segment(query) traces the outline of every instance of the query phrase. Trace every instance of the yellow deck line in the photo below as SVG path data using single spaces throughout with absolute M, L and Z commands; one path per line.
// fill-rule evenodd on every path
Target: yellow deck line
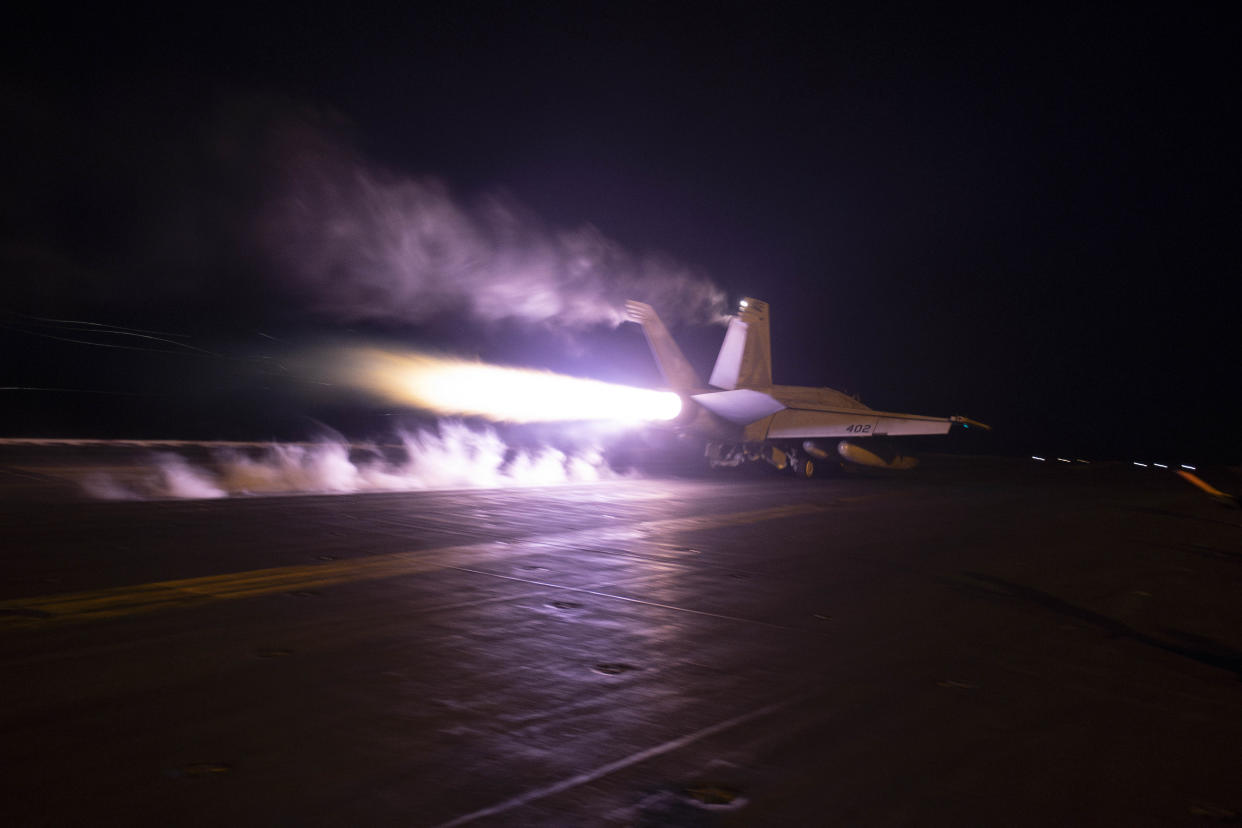
M 493 558 L 506 546 L 496 540 L 472 544 L 435 548 L 304 565 L 294 565 L 72 593 L 18 599 L 0 603 L 0 628 L 42 627 L 56 622 L 89 620 L 141 614 L 162 610 L 347 583 L 396 577 Z M 727 527 L 814 513 L 824 510 L 828 505 L 792 504 L 767 509 L 608 525 L 601 529 L 575 530 L 524 539 L 529 542 L 578 536 L 585 532 L 661 533 Z
M 1187 471 L 1181 470 L 1177 470 L 1177 474 L 1189 482 L 1212 496 L 1222 498 L 1232 498 L 1229 494 L 1219 490 L 1207 483 L 1197 476 Z

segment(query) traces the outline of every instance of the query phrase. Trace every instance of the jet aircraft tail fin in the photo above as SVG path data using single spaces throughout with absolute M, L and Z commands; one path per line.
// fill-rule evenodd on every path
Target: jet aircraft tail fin
M 768 304 L 760 300 L 748 297 L 740 301 L 737 315 L 731 318 L 713 371 L 709 380 L 709 385 L 728 390 L 739 388 L 770 388 L 772 384 Z
M 627 319 L 641 325 L 652 351 L 669 387 L 676 391 L 689 392 L 702 390 L 704 385 L 652 307 L 648 304 L 629 299 L 626 303 Z

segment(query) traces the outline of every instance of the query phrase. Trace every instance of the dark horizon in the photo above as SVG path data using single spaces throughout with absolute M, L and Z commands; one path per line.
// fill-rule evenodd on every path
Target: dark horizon
M 985 453 L 1056 453 L 1095 458 L 1238 463 L 1238 334 L 1231 288 L 1237 259 L 1237 164 L 1233 141 L 1236 14 L 1165 17 L 1086 8 L 1064 17 L 1007 10 L 980 17 L 936 11 L 805 16 L 790 9 L 625 14 L 604 7 L 577 11 L 464 9 L 365 21 L 348 14 L 191 22 L 157 16 L 25 20 L 11 28 L 1 94 L 7 106 L 0 256 L 6 275 L 0 322 L 5 359 L 0 436 L 291 438 L 319 423 L 365 437 L 401 414 L 353 396 L 317 397 L 277 365 L 291 344 L 355 337 L 646 386 L 660 381 L 637 327 L 613 328 L 606 314 L 633 291 L 680 321 L 675 331 L 695 366 L 709 371 L 722 330 L 702 323 L 717 302 L 752 294 L 772 305 L 775 381 L 853 391 L 875 409 L 970 416 L 997 427 L 990 439 L 955 443 Z M 427 222 L 409 260 L 411 216 Z

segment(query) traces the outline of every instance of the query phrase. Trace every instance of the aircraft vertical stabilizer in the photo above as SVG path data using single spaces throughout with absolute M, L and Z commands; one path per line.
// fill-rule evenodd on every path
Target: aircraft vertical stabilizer
M 740 301 L 738 314 L 731 319 L 709 383 L 715 387 L 729 390 L 737 388 L 770 388 L 772 384 L 768 305 L 763 301 L 748 297 Z
M 699 390 L 704 387 L 702 382 L 652 307 L 645 303 L 629 300 L 626 305 L 628 319 L 641 325 L 659 366 L 669 387 L 674 390 L 686 392 Z

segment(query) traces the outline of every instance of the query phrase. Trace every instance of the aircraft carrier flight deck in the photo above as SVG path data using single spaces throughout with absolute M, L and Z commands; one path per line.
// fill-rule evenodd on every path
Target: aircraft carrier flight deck
M 86 500 L 24 455 L 0 461 L 0 521 L 6 560 L 0 615 L 7 825 L 889 825 L 1208 824 L 1242 819 L 1242 515 L 1171 475 L 1121 464 L 1062 465 L 1012 459 L 933 457 L 911 475 L 798 480 L 772 475 L 663 475 L 551 487 L 189 500 Z

